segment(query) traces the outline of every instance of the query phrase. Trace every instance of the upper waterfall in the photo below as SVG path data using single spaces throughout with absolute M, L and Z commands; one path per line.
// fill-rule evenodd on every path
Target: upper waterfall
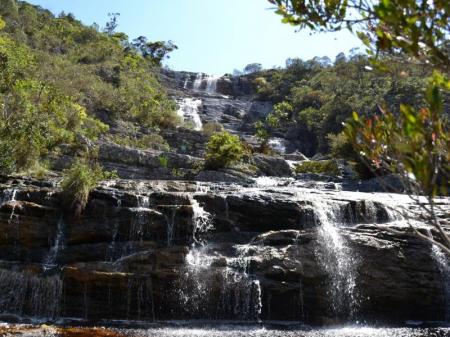
M 196 92 L 205 92 L 211 94 L 215 94 L 217 90 L 217 84 L 218 80 L 220 77 L 219 76 L 211 75 L 207 75 L 202 73 L 198 73 L 193 83 L 192 90 Z

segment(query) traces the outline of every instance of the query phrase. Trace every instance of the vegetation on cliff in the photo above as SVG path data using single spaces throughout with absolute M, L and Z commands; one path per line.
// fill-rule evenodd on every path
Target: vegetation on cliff
M 244 150 L 238 136 L 233 135 L 225 131 L 213 134 L 210 138 L 207 145 L 206 160 L 206 167 L 211 169 L 215 169 L 227 167 L 237 162 L 242 158 Z
M 105 122 L 117 120 L 126 120 L 156 129 L 175 127 L 180 121 L 175 111 L 176 105 L 167 95 L 156 76 L 162 59 L 177 46 L 163 42 L 149 42 L 143 36 L 130 43 L 126 34 L 115 32 L 115 14 L 102 32 L 97 25 L 86 26 L 69 14 L 62 13 L 56 17 L 48 11 L 21 1 L 11 0 L 1 0 L 0 13 L 2 30 L 0 36 L 0 172 L 5 173 L 31 169 L 62 144 L 75 144 L 81 136 L 94 139 L 109 129 Z
M 398 71 L 406 75 L 415 68 L 422 69 L 425 82 L 422 82 L 417 93 L 418 101 L 411 101 L 407 99 L 413 97 L 410 92 L 398 102 L 381 103 L 376 112 L 368 116 L 363 109 L 352 109 L 352 118 L 345 128 L 345 133 L 357 153 L 372 166 L 395 174 L 400 177 L 407 191 L 422 207 L 436 231 L 436 235 L 425 235 L 412 226 L 412 230 L 416 235 L 441 247 L 446 253 L 450 254 L 450 237 L 444 228 L 445 220 L 438 218 L 434 196 L 448 194 L 450 174 L 450 127 L 445 109 L 444 95 L 448 95 L 450 88 L 450 48 L 449 38 L 450 3 L 446 0 L 412 1 L 385 0 L 377 2 L 354 0 L 340 2 L 332 1 L 268 0 L 277 6 L 277 13 L 283 16 L 283 22 L 296 26 L 320 31 L 357 30 L 357 35 L 366 46 L 372 67 L 379 71 L 391 73 Z M 418 196 L 427 196 L 428 205 L 423 205 Z M 401 60 L 403 64 L 398 65 L 397 59 Z

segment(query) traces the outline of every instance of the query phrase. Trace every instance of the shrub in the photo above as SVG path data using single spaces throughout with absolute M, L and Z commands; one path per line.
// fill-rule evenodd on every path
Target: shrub
M 356 154 L 351 143 L 344 133 L 340 132 L 342 133 L 336 134 L 328 134 L 327 137 L 329 143 L 330 151 L 331 155 L 335 158 L 344 159 L 355 158 Z
M 365 163 L 361 158 L 358 153 L 356 153 L 348 137 L 342 132 L 338 134 L 328 134 L 327 137 L 329 144 L 331 155 L 336 159 L 342 159 L 346 160 L 353 170 L 357 173 L 359 178 L 364 179 L 369 179 L 374 177 L 375 175 L 376 168 L 369 166 L 369 163 Z
M 104 171 L 102 167 L 97 163 L 90 163 L 85 159 L 77 159 L 72 163 L 71 167 L 63 171 L 64 177 L 61 184 L 66 203 L 70 208 L 74 215 L 80 215 L 87 203 L 90 192 L 97 186 L 100 181 L 105 179 L 114 178 L 117 174 Z
M 297 174 L 302 173 L 327 174 L 325 175 L 339 175 L 340 171 L 336 161 L 332 160 L 325 160 L 321 161 L 305 161 L 295 166 L 295 171 Z
M 129 135 L 119 134 L 112 135 L 108 138 L 114 143 L 119 145 L 126 146 L 139 149 L 151 149 L 163 151 L 169 151 L 170 147 L 166 140 L 159 134 L 153 133 L 154 134 L 143 135 L 139 137 L 134 137 Z
M 166 156 L 162 155 L 158 157 L 158 159 L 159 163 L 162 168 L 167 168 L 169 164 L 169 160 Z
M 210 137 L 214 134 L 219 133 L 224 131 L 224 128 L 222 124 L 218 122 L 208 122 L 203 125 L 203 129 L 202 130 L 204 135 L 208 137 Z
M 227 167 L 241 160 L 243 153 L 243 148 L 241 143 L 238 137 L 227 132 L 223 130 L 223 132 L 212 135 L 209 140 L 207 144 L 206 155 L 206 167 L 209 168 L 214 169 Z

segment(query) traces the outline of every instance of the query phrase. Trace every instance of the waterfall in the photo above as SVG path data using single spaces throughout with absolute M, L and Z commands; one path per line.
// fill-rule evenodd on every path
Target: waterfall
M 174 236 L 175 218 L 176 212 L 176 208 L 171 208 L 170 210 L 170 214 L 165 216 L 167 227 L 167 247 L 171 247 L 173 244 Z
M 235 247 L 238 254 L 237 258 L 229 259 L 226 264 L 231 267 L 227 267 L 225 281 L 226 279 L 226 285 L 224 288 L 226 295 L 226 291 L 231 292 L 234 296 L 234 314 L 242 320 L 261 322 L 262 302 L 262 294 L 260 281 L 250 274 L 250 267 L 251 257 L 249 255 L 251 248 L 251 244 L 237 246 Z M 233 297 L 231 301 L 233 303 Z
M 18 220 L 18 216 L 15 215 L 16 203 L 15 204 L 17 191 L 16 189 L 8 189 L 3 192 L 3 196 L 1 200 L 0 205 L 10 202 L 13 202 L 11 211 L 8 222 L 11 223 Z
M 0 199 L 0 206 L 11 201 L 15 201 L 16 199 L 17 190 L 15 189 L 5 189 L 2 193 L 2 195 Z
M 356 293 L 356 279 L 357 261 L 351 250 L 346 244 L 338 228 L 338 220 L 339 208 L 325 202 L 313 201 L 313 206 L 315 214 L 315 218 L 318 228 L 318 237 L 320 246 L 318 250 L 318 255 L 319 261 L 329 276 L 331 281 L 328 288 L 328 292 L 331 303 L 332 312 L 337 315 L 346 315 L 354 319 L 358 305 Z
M 286 153 L 286 143 L 285 139 L 281 138 L 272 138 L 270 139 L 269 140 L 269 145 L 276 151 L 282 154 Z
M 64 223 L 63 216 L 61 216 L 58 222 L 57 227 L 56 235 L 54 243 L 50 250 L 45 259 L 44 266 L 45 269 L 54 267 L 58 256 L 59 251 L 63 248 L 63 242 L 65 225 Z
M 193 91 L 200 92 L 202 91 L 211 94 L 215 94 L 217 89 L 217 82 L 220 77 L 212 75 L 206 75 L 205 77 L 203 73 L 198 73 L 194 81 L 193 86 Z M 206 82 L 206 84 L 203 83 Z
M 189 313 L 194 316 L 207 317 L 211 319 L 236 319 L 244 321 L 259 321 L 262 309 L 262 298 L 260 281 L 249 274 L 249 262 L 251 258 L 247 256 L 251 245 L 243 245 L 235 247 L 239 256 L 235 258 L 226 258 L 226 265 L 219 267 L 214 266 L 219 257 L 215 255 L 214 245 L 206 240 L 207 234 L 213 231 L 212 216 L 198 202 L 193 195 L 189 195 L 193 211 L 192 221 L 194 229 L 193 238 L 193 244 L 185 258 L 186 267 L 181 277 L 180 284 L 179 297 L 184 306 L 189 308 Z M 215 293 L 218 281 L 221 285 L 219 294 Z
M 439 270 L 441 276 L 442 282 L 442 289 L 444 297 L 445 312 L 444 313 L 444 319 L 446 322 L 450 322 L 450 260 L 446 254 L 442 250 L 438 245 L 432 243 L 431 248 L 431 255 L 437 266 Z M 432 234 L 431 229 L 427 229 L 428 236 L 432 238 Z
M 40 276 L 27 272 L 17 272 L 9 270 L 0 270 L 0 312 L 4 314 L 13 314 L 21 316 L 26 316 L 51 319 L 59 317 L 62 295 L 62 281 L 59 275 L 45 276 Z
M 187 123 L 188 121 L 193 123 L 195 130 L 201 130 L 203 125 L 200 117 L 199 112 L 202 102 L 200 99 L 190 98 L 183 98 L 179 103 L 179 108 L 177 114 L 184 119 Z
M 201 243 L 202 235 L 213 229 L 212 218 L 211 214 L 204 210 L 204 208 L 200 206 L 198 202 L 195 198 L 191 197 L 190 200 L 192 206 L 193 212 L 193 216 L 192 220 L 194 225 L 193 238 L 196 243 Z
M 218 77 L 212 75 L 208 75 L 206 81 L 207 81 L 206 88 L 206 92 L 212 94 L 216 93 Z
M 198 73 L 196 76 L 196 77 L 193 84 L 193 90 L 196 91 L 200 91 L 203 81 L 203 75 L 202 73 Z

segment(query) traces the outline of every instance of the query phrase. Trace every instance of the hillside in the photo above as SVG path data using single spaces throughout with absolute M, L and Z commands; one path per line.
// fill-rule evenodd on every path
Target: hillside
M 256 63 L 222 76 L 167 69 L 163 62 L 177 46 L 172 41 L 154 41 L 142 36 L 134 38 L 116 31 L 118 17 L 112 13 L 104 27 L 84 25 L 71 14 L 56 15 L 23 1 L 0 0 L 0 336 L 129 336 L 238 336 L 271 337 L 449 336 L 450 330 L 450 261 L 447 255 L 450 229 L 450 198 L 443 196 L 448 190 L 448 96 L 441 94 L 445 76 L 426 79 L 433 70 L 402 55 L 381 54 L 380 59 L 390 65 L 384 70 L 367 56 L 355 50 L 348 55 L 339 54 L 334 61 L 322 56 L 311 60 L 287 59 L 285 67 L 266 69 Z M 393 142 L 397 157 L 389 157 L 387 168 L 354 148 L 363 137 L 380 154 Z M 374 132 L 351 137 L 348 127 L 358 122 Z

